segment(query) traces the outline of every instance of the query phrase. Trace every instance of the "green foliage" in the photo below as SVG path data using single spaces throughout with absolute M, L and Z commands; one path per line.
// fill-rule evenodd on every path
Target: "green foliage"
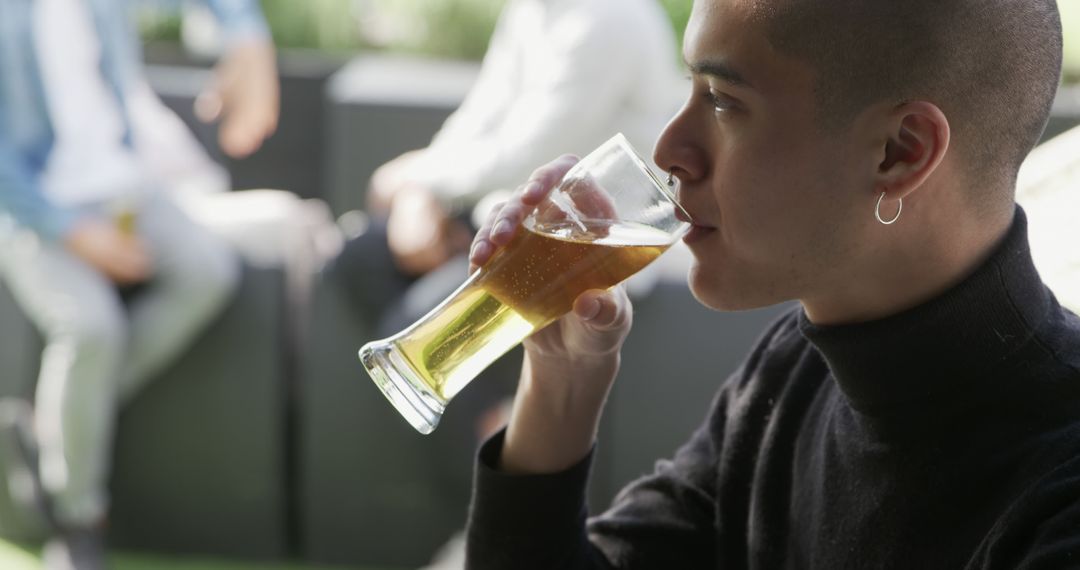
M 284 48 L 303 48 L 333 51 L 346 51 L 358 49 L 362 44 L 357 18 L 353 11 L 354 2 L 350 0 L 261 0 L 262 5 L 276 44 Z
M 181 35 L 182 20 L 178 11 L 169 9 L 164 9 L 161 4 L 157 3 L 144 2 L 135 6 L 135 19 L 140 35 L 144 38 L 172 42 L 179 42 Z
M 428 55 L 469 59 L 480 59 L 485 51 L 499 13 L 507 0 L 369 0 L 375 11 L 391 22 L 413 22 L 404 32 L 384 44 L 387 49 L 413 52 Z M 692 7 L 692 0 L 657 0 L 668 14 L 681 46 L 683 32 Z
M 677 44 L 681 53 L 681 48 L 686 25 L 689 19 L 692 6 L 692 0 L 658 0 L 668 14 L 677 37 Z
M 440 58 L 480 60 L 485 52 L 499 15 L 507 0 L 260 0 L 277 45 L 283 48 L 301 48 L 335 51 L 352 51 L 371 49 L 404 52 Z M 179 3 L 174 0 L 140 0 L 139 22 L 143 37 L 154 40 L 179 41 L 181 18 L 176 10 Z M 689 16 L 692 0 L 657 0 L 667 12 L 681 44 L 682 33 Z
M 261 0 L 276 42 L 280 47 L 343 51 L 374 49 L 414 53 L 431 57 L 478 60 L 483 56 L 500 11 L 508 0 Z M 140 0 L 143 8 L 139 13 L 139 21 L 144 37 L 175 42 L 180 36 L 180 17 L 174 12 L 169 12 L 167 6 L 176 6 L 175 0 Z M 1066 39 L 1065 52 L 1065 82 L 1080 82 L 1080 0 L 1059 0 Z M 657 0 L 667 12 L 680 44 L 691 10 L 693 0 Z
M 1061 14 L 1065 37 L 1064 66 L 1065 83 L 1080 83 L 1080 3 L 1075 0 L 1059 0 L 1059 7 Z
M 371 11 L 375 16 L 372 24 L 382 30 L 370 29 L 366 35 L 372 43 L 393 51 L 402 51 L 438 57 L 477 60 L 482 58 L 505 0 L 369 0 Z

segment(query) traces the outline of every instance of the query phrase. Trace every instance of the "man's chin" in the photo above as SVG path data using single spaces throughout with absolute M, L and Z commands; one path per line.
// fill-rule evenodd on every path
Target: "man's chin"
M 688 278 L 689 289 L 696 300 L 705 307 L 718 311 L 731 311 L 738 310 L 739 304 L 735 302 L 735 295 L 719 286 L 707 277 L 700 275 L 698 266 L 696 264 L 690 271 Z
M 731 312 L 754 309 L 759 307 L 748 304 L 735 302 L 729 298 L 721 296 L 711 295 L 708 293 L 700 293 L 696 290 L 691 288 L 694 297 L 700 304 L 709 309 L 722 312 Z
M 727 282 L 721 275 L 704 273 L 699 263 L 695 263 L 691 268 L 688 275 L 688 283 L 690 291 L 698 302 L 708 308 L 716 311 L 729 312 L 752 310 L 767 307 L 782 301 L 778 299 L 767 298 L 761 289 L 756 290 L 744 284 Z

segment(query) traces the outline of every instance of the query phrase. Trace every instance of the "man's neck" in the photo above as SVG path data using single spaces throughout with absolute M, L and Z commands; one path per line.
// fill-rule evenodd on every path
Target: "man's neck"
M 957 415 L 981 400 L 984 404 L 999 399 L 1018 377 L 1016 372 L 1027 367 L 1023 363 L 1046 352 L 1046 343 L 1056 336 L 1047 328 L 1056 326 L 1055 312 L 1060 310 L 1052 294 L 1042 282 L 1031 258 L 1026 215 L 1016 208 L 1010 228 L 979 266 L 953 287 L 912 308 L 868 322 L 830 326 L 815 325 L 805 314 L 798 315 L 800 331 L 828 363 L 829 370 L 850 406 L 872 421 L 877 438 L 914 437 L 955 424 Z M 1023 374 L 1019 378 L 1034 379 Z
M 1012 222 L 1014 210 L 1005 208 L 989 216 L 952 216 L 946 213 L 960 210 L 928 207 L 915 214 L 922 217 L 917 223 L 910 223 L 894 232 L 887 242 L 866 256 L 856 271 L 838 272 L 837 279 L 820 296 L 802 300 L 807 316 L 811 322 L 821 325 L 846 324 L 871 321 L 901 312 L 935 298 L 962 281 L 984 263 L 1005 236 Z

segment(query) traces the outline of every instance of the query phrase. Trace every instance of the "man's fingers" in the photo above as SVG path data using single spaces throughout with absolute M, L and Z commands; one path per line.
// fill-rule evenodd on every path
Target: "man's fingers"
M 153 273 L 153 264 L 149 251 L 141 241 L 135 240 L 131 240 L 120 243 L 121 247 L 117 248 L 109 262 L 107 272 L 114 281 L 123 284 L 137 283 L 149 279 Z
M 493 254 L 495 250 L 494 246 L 490 242 L 485 239 L 474 242 L 470 250 L 469 258 L 470 262 L 470 266 L 469 270 L 470 274 L 474 272 L 487 262 Z
M 562 179 L 565 175 L 580 159 L 574 155 L 566 154 L 535 170 L 526 185 L 522 195 L 523 203 L 534 206 L 542 201 L 547 195 Z
M 488 261 L 495 250 L 495 246 L 490 242 L 489 237 L 493 226 L 498 215 L 505 203 L 500 203 L 493 206 L 489 211 L 486 219 L 478 230 L 471 246 L 469 255 L 470 267 L 470 274 Z
M 526 207 L 520 200 L 520 196 L 508 202 L 500 211 L 491 230 L 489 239 L 497 246 L 507 245 L 524 219 L 527 213 Z
M 495 204 L 489 210 L 483 223 L 479 229 L 477 235 L 486 238 L 490 235 L 491 230 L 498 217 L 499 213 L 506 204 L 506 200 Z
M 204 123 L 213 123 L 221 116 L 224 105 L 222 97 L 219 91 L 216 87 L 211 87 L 201 92 L 196 98 L 194 104 L 194 113 L 199 120 Z
M 617 220 L 617 211 L 614 201 L 610 192 L 596 182 L 590 175 L 573 181 L 573 199 L 576 207 L 581 213 L 590 218 L 600 220 Z
M 272 135 L 276 128 L 276 115 L 265 108 L 256 108 L 237 106 L 231 106 L 224 111 L 219 138 L 222 149 L 233 158 L 243 158 L 253 153 Z
M 490 233 L 490 239 L 494 245 L 501 246 L 507 244 L 513 236 L 524 219 L 534 208 L 538 204 L 543 201 L 552 190 L 579 159 L 572 155 L 563 155 L 554 161 L 534 171 L 530 179 L 523 187 L 500 211 Z
M 500 206 L 493 207 L 484 223 L 479 230 L 470 248 L 470 271 L 474 271 L 485 263 L 498 248 L 509 243 L 524 219 L 538 204 L 542 202 L 563 177 L 579 160 L 575 155 L 564 155 L 534 171 L 528 182 L 507 202 Z
M 611 290 L 593 290 L 585 292 L 576 299 L 573 308 L 575 314 L 593 328 L 599 330 L 611 330 L 624 328 L 630 319 L 629 302 L 621 285 Z

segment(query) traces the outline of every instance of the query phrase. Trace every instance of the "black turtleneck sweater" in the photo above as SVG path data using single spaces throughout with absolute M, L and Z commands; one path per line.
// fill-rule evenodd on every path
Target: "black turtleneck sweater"
M 660 461 L 654 473 L 624 488 L 607 512 L 586 521 L 585 496 L 589 457 L 567 471 L 550 475 L 512 476 L 496 471 L 503 435 L 497 435 L 480 449 L 468 533 L 468 568 L 501 570 L 613 568 L 671 570 L 696 569 L 1049 569 L 1080 568 L 1080 318 L 1061 307 L 1038 277 L 1028 250 L 1025 218 L 1019 209 L 1013 226 L 991 257 L 964 281 L 929 303 L 875 322 L 841 326 L 814 326 L 799 309 L 771 325 L 739 370 L 722 384 L 707 419 L 670 461 Z

